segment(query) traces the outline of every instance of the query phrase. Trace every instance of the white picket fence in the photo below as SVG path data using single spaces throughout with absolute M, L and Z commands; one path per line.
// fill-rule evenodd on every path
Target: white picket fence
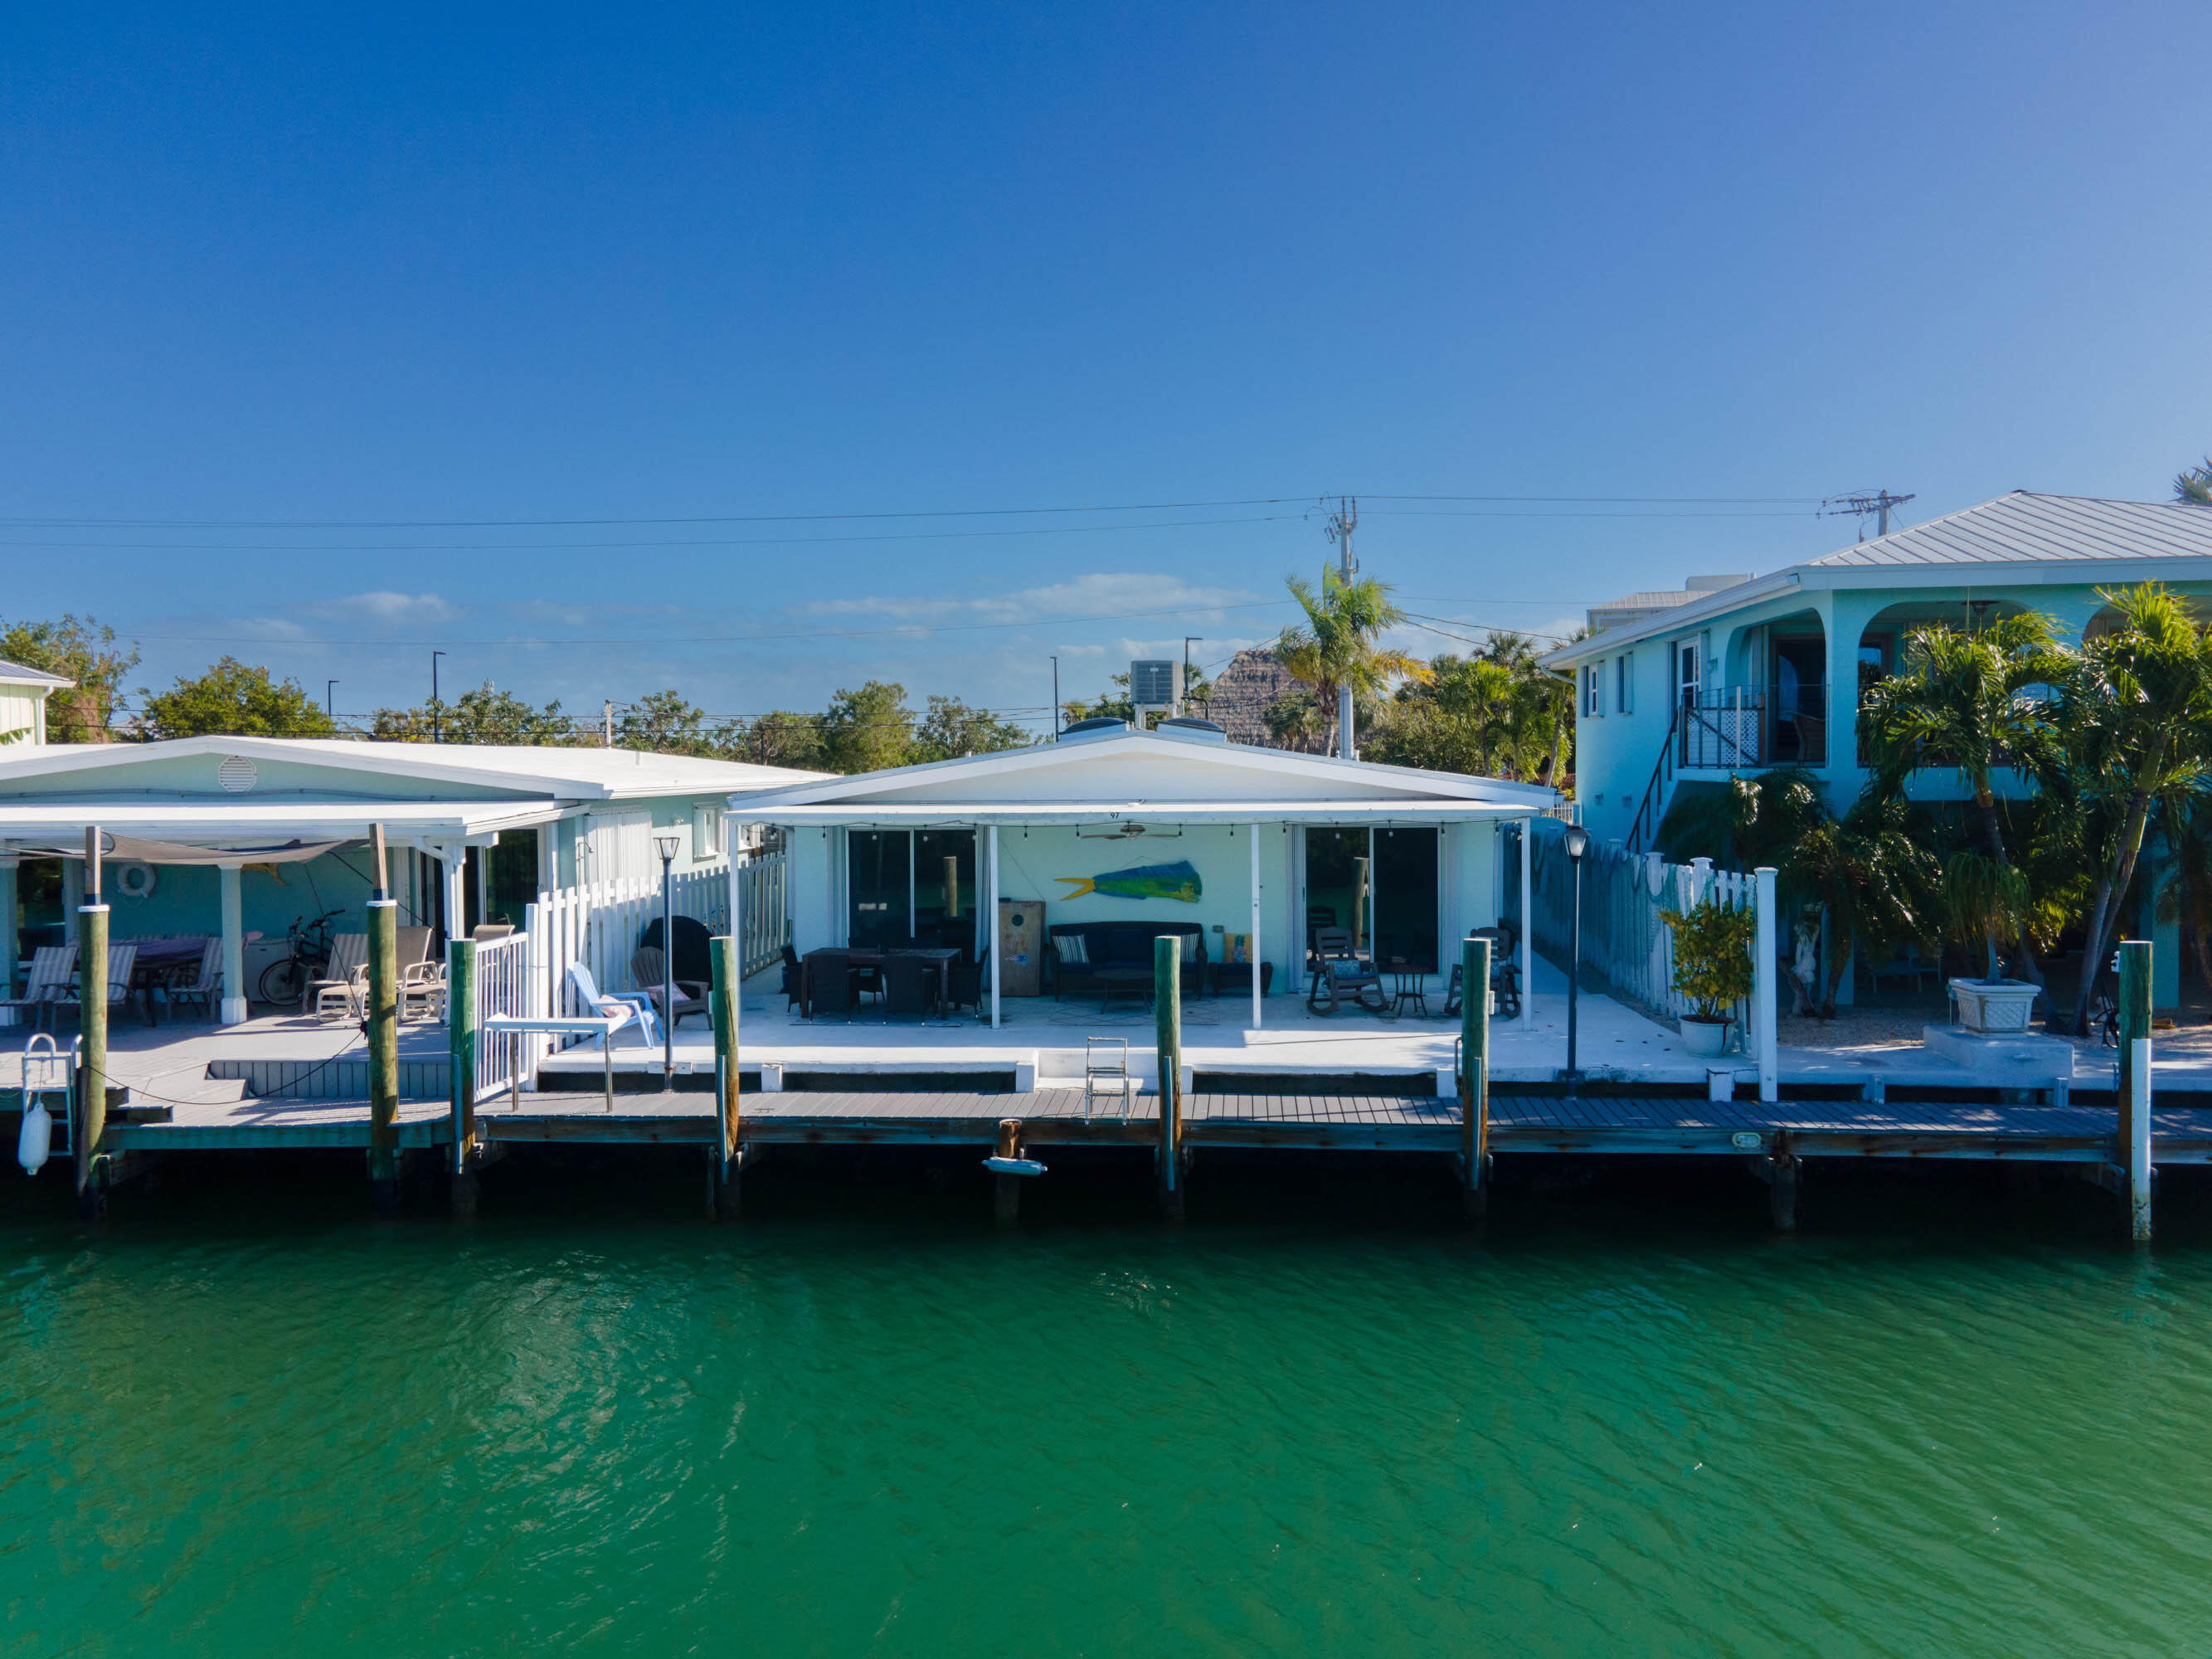
M 644 930 L 664 914 L 659 880 L 617 879 L 542 892 L 526 908 L 525 927 L 514 936 L 477 945 L 477 1018 L 495 1014 L 533 1018 L 568 1017 L 582 1012 L 569 969 L 581 963 L 600 991 L 638 990 L 629 964 Z M 787 856 L 778 852 L 738 866 L 742 927 L 741 970 L 746 976 L 775 963 L 789 937 Z M 478 1032 L 476 1085 L 477 1099 L 505 1091 L 518 1071 L 530 1089 L 540 1060 L 574 1039 L 543 1033 L 484 1033 Z M 674 915 L 699 921 L 714 936 L 727 933 L 731 873 L 727 867 L 672 876 L 669 902 Z
M 1592 843 L 1583 860 L 1581 961 L 1585 978 L 1597 977 L 1607 993 L 1658 1017 L 1679 1018 L 1693 1011 L 1694 1005 L 1674 988 L 1673 932 L 1662 917 L 1665 909 L 1685 910 L 1708 896 L 1756 914 L 1756 881 L 1752 874 L 1714 870 L 1705 859 L 1686 866 L 1666 863 L 1656 853 L 1630 855 L 1615 844 Z M 1563 848 L 1563 826 L 1538 823 L 1531 850 L 1531 875 L 1535 901 L 1534 949 L 1565 971 L 1571 958 L 1574 869 Z M 1747 1053 L 1754 1027 L 1748 998 L 1734 1008 L 1735 1030 L 1743 1035 Z

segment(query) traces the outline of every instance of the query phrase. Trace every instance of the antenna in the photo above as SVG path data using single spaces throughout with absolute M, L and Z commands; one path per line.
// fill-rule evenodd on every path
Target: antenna
M 1865 540 L 1865 520 L 1869 514 L 1877 516 L 1877 537 L 1890 533 L 1890 511 L 1916 498 L 1913 493 L 1897 495 L 1885 489 L 1854 492 L 1824 499 L 1816 516 L 1840 516 L 1849 513 L 1859 520 L 1859 540 Z

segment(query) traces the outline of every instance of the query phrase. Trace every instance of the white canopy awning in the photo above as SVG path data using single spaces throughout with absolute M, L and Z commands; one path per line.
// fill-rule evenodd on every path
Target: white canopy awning
M 240 859 L 258 864 L 312 858 L 331 847 L 366 840 L 372 825 L 381 823 L 392 842 L 454 842 L 554 819 L 562 809 L 553 800 L 457 802 L 321 802 L 295 800 L 87 801 L 64 803 L 0 802 L 0 852 L 82 856 L 84 831 L 94 827 L 114 837 L 118 850 L 107 856 L 159 864 L 214 862 Z M 119 851 L 128 844 L 168 848 L 165 853 Z

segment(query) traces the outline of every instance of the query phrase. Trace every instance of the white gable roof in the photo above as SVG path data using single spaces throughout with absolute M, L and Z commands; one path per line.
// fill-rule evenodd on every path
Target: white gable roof
M 1526 817 L 1558 799 L 1547 787 L 1133 732 L 811 782 L 731 797 L 732 815 L 743 820 L 792 824 L 877 823 L 1005 823 L 1157 818 L 1197 822 L 1266 822 L 1350 817 L 1441 821 Z
M 746 763 L 602 747 L 453 744 L 209 735 L 137 744 L 70 744 L 0 754 L 0 780 L 15 782 L 175 757 L 240 755 L 252 759 L 288 760 L 342 770 L 580 800 L 612 799 L 645 796 L 725 793 L 793 783 L 830 775 Z

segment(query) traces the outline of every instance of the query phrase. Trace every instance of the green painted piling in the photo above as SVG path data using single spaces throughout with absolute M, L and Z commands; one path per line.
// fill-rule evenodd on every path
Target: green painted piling
M 1480 1219 L 1486 1212 L 1488 1185 L 1487 1112 L 1489 1018 L 1492 942 L 1488 938 L 1468 938 L 1462 945 L 1462 1059 L 1458 1084 L 1462 1118 L 1462 1153 L 1464 1208 L 1470 1219 Z
M 724 935 L 710 940 L 710 1007 L 717 1060 L 718 1108 L 720 1120 L 714 1207 L 717 1214 L 733 1218 L 738 1212 L 740 1193 L 738 1170 L 742 1130 L 739 1066 L 741 971 L 736 939 Z
M 1158 1175 L 1163 1212 L 1171 1218 L 1180 1218 L 1183 1210 L 1182 1170 L 1181 1036 L 1180 976 L 1182 942 L 1179 936 L 1163 936 L 1155 940 L 1154 969 L 1154 1000 L 1159 1074 L 1160 1127 Z
M 2151 1036 L 2153 988 L 2153 946 L 2149 941 L 2128 940 L 2118 946 L 2118 1025 L 2119 1059 L 2118 1109 L 2117 1165 L 2126 1173 L 2131 1235 L 2139 1243 L 2151 1237 L 2151 1181 L 2148 1115 L 2151 1099 L 2147 1064 L 2138 1077 L 2139 1055 L 2147 1060 Z
M 369 1170 L 373 1203 L 380 1213 L 397 1208 L 399 1166 L 398 1110 L 398 994 L 396 933 L 396 900 L 373 897 L 367 905 L 368 958 L 367 1027 L 370 1081 Z
M 471 1213 L 475 1201 L 473 1157 L 475 1087 L 478 1045 L 477 944 L 471 939 L 448 940 L 446 1002 L 449 1042 L 449 1101 L 453 1144 L 453 1207 L 457 1215 Z

